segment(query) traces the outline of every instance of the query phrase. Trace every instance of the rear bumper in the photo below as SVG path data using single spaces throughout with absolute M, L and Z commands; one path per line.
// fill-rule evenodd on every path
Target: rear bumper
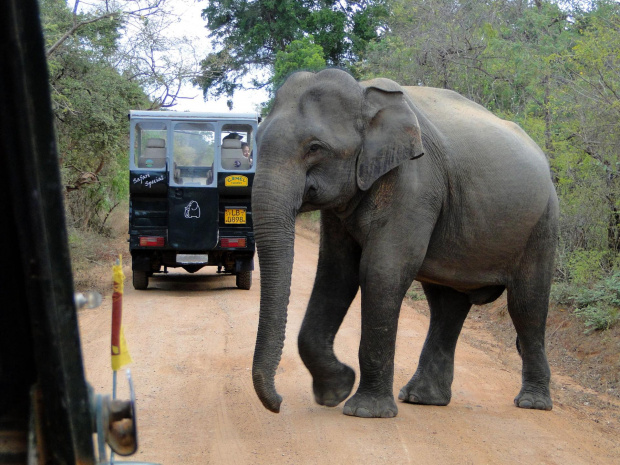
M 158 272 L 162 266 L 168 267 L 203 266 L 219 266 L 229 269 L 234 268 L 234 273 L 254 270 L 254 260 L 255 252 L 254 247 L 241 249 L 223 249 L 219 248 L 214 250 L 197 252 L 193 251 L 179 251 L 168 249 L 159 249 L 143 247 L 131 250 L 132 262 L 132 269 L 147 272 Z M 193 262 L 191 257 L 196 257 Z

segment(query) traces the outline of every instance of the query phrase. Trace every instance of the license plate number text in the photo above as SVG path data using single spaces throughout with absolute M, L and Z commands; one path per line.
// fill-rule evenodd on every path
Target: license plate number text
M 237 209 L 232 208 L 232 209 L 227 208 L 225 211 L 225 224 L 246 224 L 246 209 L 241 208 Z

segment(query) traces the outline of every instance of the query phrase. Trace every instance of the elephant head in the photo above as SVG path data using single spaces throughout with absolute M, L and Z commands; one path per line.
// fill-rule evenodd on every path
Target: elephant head
M 315 74 L 304 72 L 294 73 L 277 92 L 272 111 L 260 125 L 257 136 L 259 154 L 252 198 L 253 220 L 261 273 L 260 317 L 253 363 L 253 381 L 256 392 L 266 408 L 278 413 L 282 398 L 276 393 L 274 378 L 282 353 L 284 341 L 292 271 L 296 215 L 303 211 L 331 209 L 345 215 L 351 205 L 383 175 L 405 162 L 423 155 L 419 123 L 398 84 L 383 78 L 360 84 L 344 71 L 329 69 Z

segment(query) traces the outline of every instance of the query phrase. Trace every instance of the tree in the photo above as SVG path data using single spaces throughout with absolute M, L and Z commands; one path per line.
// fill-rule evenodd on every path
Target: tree
M 275 87 L 279 87 L 290 73 L 300 70 L 313 71 L 319 71 L 326 66 L 326 62 L 323 56 L 323 48 L 315 43 L 313 36 L 308 36 L 300 40 L 296 40 L 286 47 L 285 51 L 281 51 L 277 52 L 274 67 L 274 73 L 272 81 Z
M 52 0 L 41 0 L 43 8 L 48 15 L 54 12 L 56 20 L 63 19 L 50 24 L 43 19 L 48 47 L 47 51 L 48 59 L 53 58 L 60 48 L 73 46 L 75 40 L 80 40 L 82 46 L 98 51 L 107 58 L 108 63 L 124 75 L 126 79 L 134 81 L 145 90 L 152 103 L 151 108 L 173 107 L 181 97 L 180 93 L 182 86 L 196 76 L 200 64 L 190 38 L 185 37 L 170 39 L 165 32 L 178 18 L 171 9 L 170 3 L 165 0 L 121 0 L 114 2 L 103 0 L 92 2 L 73 1 L 71 9 L 66 1 Z M 103 45 L 103 39 L 110 42 Z
M 581 256 L 582 260 L 589 259 L 596 275 L 605 270 L 611 270 L 619 266 L 618 254 L 620 250 L 620 13 L 620 5 L 613 1 L 596 2 L 593 9 L 577 18 L 575 29 L 580 33 L 574 44 L 561 54 L 561 61 L 566 68 L 568 75 L 557 101 L 555 112 L 564 123 L 557 137 L 565 142 L 566 154 L 557 161 L 557 169 L 561 182 L 558 187 L 565 200 L 563 237 L 568 248 Z
M 548 56 L 566 47 L 570 40 L 566 22 L 567 14 L 550 2 L 545 2 L 538 7 L 525 1 L 501 0 L 482 2 L 471 0 L 456 2 L 449 0 L 395 0 L 392 7 L 394 12 L 388 24 L 389 31 L 381 42 L 371 44 L 367 51 L 366 58 L 357 68 L 362 76 L 384 75 L 406 85 L 427 85 L 455 90 L 488 108 L 506 114 L 522 116 L 531 109 L 530 104 L 535 99 L 543 106 L 544 80 L 549 81 Z
M 126 168 L 126 116 L 129 109 L 149 106 L 148 98 L 138 84 L 124 78 L 110 63 L 118 47 L 121 23 L 116 15 L 97 15 L 98 21 L 91 21 L 92 17 L 80 15 L 68 9 L 65 2 L 56 0 L 42 0 L 41 5 L 42 24 L 48 49 L 48 63 L 50 85 L 60 159 L 61 176 L 66 187 L 66 198 L 67 216 L 70 226 L 85 227 L 101 227 L 106 214 L 127 194 L 128 186 L 121 174 Z
M 202 61 L 202 75 L 193 81 L 202 88 L 205 96 L 228 97 L 230 103 L 236 90 L 244 88 L 263 88 L 272 84 L 273 69 L 278 52 L 283 52 L 295 41 L 312 35 L 314 44 L 321 46 L 324 62 L 330 66 L 348 67 L 363 54 L 368 42 L 379 39 L 388 13 L 387 0 L 368 0 L 356 1 L 334 0 L 212 0 L 203 12 L 216 50 Z M 259 77 L 254 77 L 250 83 L 243 81 L 251 74 L 264 73 Z
M 72 1 L 58 0 L 40 0 L 42 25 L 46 42 L 50 83 L 60 158 L 61 172 L 66 188 L 67 217 L 71 227 L 102 229 L 109 213 L 128 194 L 127 167 L 127 114 L 130 109 L 154 109 L 173 106 L 181 96 L 179 92 L 183 83 L 195 76 L 199 64 L 191 43 L 185 39 L 168 39 L 165 29 L 178 18 L 170 12 L 167 0 Z

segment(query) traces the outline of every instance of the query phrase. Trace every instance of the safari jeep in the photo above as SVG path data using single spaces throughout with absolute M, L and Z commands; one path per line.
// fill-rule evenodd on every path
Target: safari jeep
M 150 277 L 155 273 L 167 273 L 169 267 L 180 267 L 191 273 L 195 272 L 206 266 L 218 267 L 218 272 L 236 275 L 236 286 L 242 289 L 250 289 L 254 265 L 255 245 L 252 225 L 251 192 L 255 169 L 255 137 L 258 121 L 256 114 L 226 114 L 162 111 L 131 111 L 129 115 L 130 125 L 130 181 L 129 240 L 132 263 L 133 285 L 135 289 L 147 289 Z

